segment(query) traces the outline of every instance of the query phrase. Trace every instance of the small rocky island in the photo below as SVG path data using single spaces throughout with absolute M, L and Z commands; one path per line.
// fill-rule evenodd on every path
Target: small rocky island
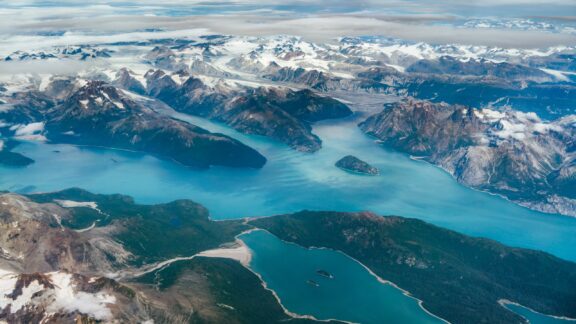
M 352 155 L 349 155 L 342 158 L 334 164 L 335 166 L 343 170 L 356 173 L 368 175 L 378 175 L 379 173 L 378 169 Z

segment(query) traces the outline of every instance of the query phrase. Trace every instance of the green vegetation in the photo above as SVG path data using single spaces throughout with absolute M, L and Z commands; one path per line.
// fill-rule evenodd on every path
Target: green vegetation
M 176 262 L 165 268 L 146 275 L 135 281 L 135 285 L 149 286 L 167 296 L 166 304 L 170 305 L 170 317 L 177 313 L 190 313 L 190 309 L 194 310 L 189 316 L 188 322 L 193 323 L 278 323 L 282 322 L 293 323 L 317 323 L 317 321 L 304 319 L 295 319 L 286 314 L 270 291 L 265 289 L 256 275 L 235 261 L 227 259 L 198 257 L 192 260 Z M 163 317 L 159 313 L 157 317 Z
M 202 251 L 216 248 L 222 244 L 235 241 L 235 236 L 249 228 L 240 221 L 215 222 L 210 220 L 208 210 L 200 205 L 188 200 L 179 200 L 165 204 L 151 205 L 140 205 L 135 203 L 131 197 L 120 195 L 96 195 L 80 189 L 70 189 L 53 193 L 33 195 L 28 197 L 38 202 L 52 202 L 56 200 L 69 200 L 81 202 L 96 202 L 102 215 L 98 216 L 101 221 L 96 223 L 98 227 L 110 225 L 114 226 L 116 230 L 112 231 L 113 237 L 120 242 L 128 251 L 137 256 L 136 264 L 141 264 L 155 262 L 181 256 L 190 256 Z M 71 218 L 63 220 L 62 225 L 71 224 L 77 227 L 90 225 L 96 218 L 95 210 L 88 211 L 86 207 L 71 208 Z
M 164 204 L 152 205 L 138 205 L 130 197 L 119 195 L 96 195 L 77 188 L 54 193 L 30 195 L 31 199 L 43 203 L 64 200 L 97 203 L 97 209 L 82 207 L 69 208 L 70 214 L 62 216 L 62 225 L 82 229 L 93 222 L 104 231 L 86 235 L 109 235 L 135 256 L 130 265 L 137 266 L 183 256 L 189 256 L 233 242 L 238 234 L 253 227 L 265 229 L 284 240 L 308 247 L 323 247 L 339 250 L 361 262 L 382 278 L 391 281 L 423 301 L 424 307 L 433 313 L 453 323 L 499 323 L 524 322 L 521 317 L 497 303 L 501 299 L 510 300 L 545 314 L 576 317 L 576 264 L 562 260 L 543 252 L 507 247 L 492 240 L 470 237 L 417 220 L 398 217 L 383 217 L 368 213 L 309 212 L 249 220 L 211 221 L 207 209 L 187 199 Z M 159 307 L 157 317 L 175 321 L 170 314 L 179 314 L 192 322 L 229 322 L 233 323 L 272 322 L 288 319 L 268 291 L 264 290 L 258 277 L 235 261 L 196 258 L 189 261 L 180 261 L 146 275 L 133 283 L 137 286 L 143 286 L 147 294 L 159 294 L 151 300 L 168 300 L 165 308 Z M 196 309 L 193 315 L 188 314 L 190 309 Z
M 269 231 L 281 239 L 307 247 L 323 247 L 339 250 L 358 260 L 382 278 L 393 282 L 424 302 L 424 307 L 433 313 L 453 323 L 500 323 L 525 322 L 522 318 L 498 304 L 498 300 L 505 299 L 513 301 L 545 314 L 576 317 L 576 264 L 562 260 L 543 252 L 507 247 L 492 240 L 470 237 L 431 225 L 419 220 L 396 217 L 382 217 L 368 213 L 304 212 L 294 214 L 253 220 L 251 224 Z

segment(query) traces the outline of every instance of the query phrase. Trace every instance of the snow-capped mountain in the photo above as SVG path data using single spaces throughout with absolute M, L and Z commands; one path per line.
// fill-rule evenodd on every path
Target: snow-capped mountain
M 574 116 L 566 117 L 554 122 L 544 122 L 534 113 L 526 113 L 515 111 L 497 111 L 489 109 L 474 109 L 456 105 L 434 104 L 423 101 L 409 101 L 388 106 L 380 113 L 372 116 L 360 125 L 365 132 L 380 139 L 387 144 L 443 167 L 461 182 L 467 185 L 503 195 L 522 204 L 548 212 L 565 213 L 576 216 L 576 197 L 573 189 L 576 185 L 573 171 L 576 154 L 573 146 L 576 135 Z
M 78 59 L 83 61 L 98 58 L 109 58 L 111 53 L 109 49 L 86 46 L 71 46 L 69 47 L 58 47 L 49 49 L 45 51 L 41 50 L 35 51 L 17 51 L 10 54 L 2 59 L 4 61 L 20 61 L 37 60 L 60 59 L 67 58 L 74 59 Z
M 41 51 L 34 58 L 38 60 L 55 60 L 74 57 L 82 58 L 87 53 L 98 53 L 98 65 L 88 64 L 77 72 L 65 75 L 51 73 L 13 74 L 0 80 L 0 131 L 6 140 L 24 138 L 56 142 L 97 145 L 112 144 L 119 148 L 140 150 L 175 159 L 185 164 L 203 166 L 230 163 L 202 155 L 182 155 L 183 150 L 192 152 L 201 137 L 247 159 L 231 159 L 246 166 L 262 166 L 264 159 L 258 153 L 238 142 L 218 134 L 205 134 L 203 130 L 174 119 L 174 110 L 224 123 L 243 133 L 263 135 L 301 151 L 312 152 L 322 149 L 320 138 L 314 134 L 312 124 L 318 121 L 349 116 L 352 112 L 349 106 L 333 97 L 372 97 L 385 96 L 391 101 L 406 96 L 426 101 L 438 126 L 453 120 L 433 111 L 468 109 L 476 111 L 463 129 L 474 128 L 473 135 L 456 132 L 444 134 L 436 141 L 454 143 L 467 136 L 476 140 L 483 139 L 465 152 L 478 150 L 494 152 L 492 162 L 498 164 L 497 156 L 509 156 L 514 170 L 488 175 L 486 170 L 477 172 L 477 166 L 489 155 L 466 153 L 470 165 L 465 169 L 454 150 L 429 160 L 446 168 L 464 183 L 506 195 L 525 204 L 544 210 L 564 213 L 572 196 L 566 189 L 574 174 L 571 147 L 574 135 L 563 122 L 576 112 L 576 56 L 574 48 L 562 47 L 539 49 L 509 49 L 493 47 L 418 43 L 383 37 L 345 37 L 332 42 L 316 43 L 292 36 L 248 37 L 211 35 L 185 39 L 167 39 L 134 43 L 107 44 L 104 50 L 88 46 Z M 187 140 L 169 148 L 152 141 L 175 137 Z M 5 158 L 22 164 L 31 163 L 23 157 L 14 156 L 8 147 L 1 151 Z M 519 172 L 532 169 L 534 161 L 549 161 L 546 171 Z M 512 154 L 519 145 L 535 155 L 530 159 Z M 502 121 L 488 121 L 479 117 L 482 112 L 489 112 L 487 116 L 503 113 Z M 509 191 L 528 181 L 535 184 L 513 194 Z M 410 118 L 409 110 L 399 108 L 397 118 Z M 528 117 L 535 112 L 543 121 L 537 123 Z M 363 114 L 378 113 L 372 108 L 361 108 Z M 545 190 L 549 195 L 545 198 L 538 190 Z M 400 147 L 411 152 L 416 147 Z M 449 103 L 446 109 L 440 102 Z

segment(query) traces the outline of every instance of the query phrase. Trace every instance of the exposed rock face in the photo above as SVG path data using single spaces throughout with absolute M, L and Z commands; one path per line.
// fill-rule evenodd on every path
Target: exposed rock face
M 315 70 L 308 70 L 301 68 L 291 68 L 287 67 L 279 68 L 274 68 L 273 66 L 268 68 L 270 73 L 264 76 L 269 79 L 275 81 L 288 82 L 302 84 L 310 86 L 312 88 L 320 90 L 327 90 L 331 88 L 330 84 L 336 83 L 338 81 L 331 76 L 327 75 L 321 71 Z
M 108 234 L 96 237 L 86 233 L 82 234 L 63 226 L 66 221 L 73 217 L 70 211 L 53 204 L 37 204 L 22 196 L 11 194 L 2 194 L 0 198 L 0 225 L 2 229 L 0 233 L 1 252 L 2 258 L 11 268 L 20 272 L 49 272 L 62 270 L 72 272 L 79 272 L 88 273 L 94 271 L 113 271 L 125 265 L 131 255 Z
M 153 65 L 162 68 L 177 70 L 186 67 L 182 64 L 179 64 L 177 56 L 171 49 L 165 46 L 156 46 L 147 54 L 146 54 L 144 58 L 149 61 Z
M 443 56 L 436 60 L 421 60 L 413 64 L 406 68 L 406 72 L 422 73 L 429 74 L 446 74 L 464 76 L 474 76 L 493 77 L 510 80 L 532 80 L 541 82 L 552 81 L 553 77 L 539 69 L 521 65 L 506 63 L 496 63 L 486 60 L 479 60 L 471 59 L 467 61 L 463 61 L 449 56 Z
M 141 103 L 115 87 L 101 81 L 88 81 L 83 86 L 73 85 L 57 80 L 59 86 L 48 86 L 48 93 L 53 94 L 70 91 L 67 96 L 60 95 L 66 98 L 59 102 L 56 97 L 52 103 L 41 94 L 27 96 L 25 101 L 15 103 L 23 111 L 17 114 L 6 111 L 7 120 L 15 124 L 20 124 L 22 129 L 36 122 L 42 126 L 41 134 L 33 134 L 39 136 L 45 136 L 50 142 L 102 146 L 146 152 L 160 157 L 174 160 L 187 166 L 206 168 L 212 165 L 259 168 L 265 164 L 266 159 L 255 150 L 225 135 L 211 133 L 197 126 L 161 115 Z M 133 84 L 127 71 L 119 73 L 129 85 Z M 38 96 L 38 102 L 31 101 Z M 81 83 L 78 81 L 71 84 Z
M 133 72 L 126 68 L 122 68 L 116 73 L 116 77 L 114 81 L 114 84 L 123 89 L 139 94 L 145 94 L 146 90 L 144 85 L 134 77 Z
M 205 208 L 191 201 L 182 200 L 160 205 L 137 205 L 131 198 L 120 195 L 97 195 L 78 189 L 71 189 L 61 192 L 33 195 L 26 197 L 14 194 L 0 194 L 0 321 L 11 323 L 139 323 L 149 321 L 160 323 L 253 323 L 293 321 L 300 323 L 317 323 L 313 320 L 297 319 L 286 313 L 271 292 L 265 289 L 260 279 L 252 272 L 235 260 L 199 257 L 200 252 L 234 244 L 236 236 L 250 227 L 239 220 L 217 222 L 211 221 Z
M 165 102 L 175 109 L 187 113 L 223 122 L 244 133 L 262 135 L 281 141 L 300 151 L 313 152 L 321 148 L 321 140 L 311 132 L 310 123 L 322 120 L 349 116 L 352 112 L 346 105 L 332 98 L 321 96 L 309 90 L 300 90 L 296 91 L 284 88 L 268 88 L 262 87 L 253 89 L 235 88 L 220 82 L 215 86 L 209 86 L 199 79 L 182 72 L 170 75 L 160 70 L 148 72 L 146 76 L 148 81 L 148 94 Z
M 487 109 L 480 110 L 464 107 L 410 100 L 388 106 L 380 113 L 370 117 L 360 125 L 362 130 L 391 146 L 410 154 L 421 156 L 425 159 L 442 167 L 455 176 L 460 182 L 473 187 L 504 195 L 520 203 L 544 211 L 576 215 L 574 190 L 566 188 L 574 186 L 575 130 L 572 117 L 553 122 L 543 122 L 533 113 L 507 112 L 499 112 Z
M 109 322 L 113 320 L 127 322 L 145 321 L 149 318 L 145 312 L 145 305 L 135 298 L 135 292 L 129 288 L 109 279 L 98 277 L 89 277 L 60 271 L 47 273 L 19 274 L 0 271 L 0 318 L 10 323 L 86 323 L 98 321 Z
M 361 174 L 372 175 L 378 175 L 379 171 L 378 169 L 352 155 L 348 155 L 339 160 L 335 164 L 335 166 L 344 170 Z

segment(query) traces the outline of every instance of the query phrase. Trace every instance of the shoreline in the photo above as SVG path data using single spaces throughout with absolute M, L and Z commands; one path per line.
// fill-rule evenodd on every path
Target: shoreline
M 444 319 L 432 313 L 423 306 L 423 301 L 411 295 L 410 292 L 398 286 L 394 283 L 390 281 L 384 279 L 380 277 L 376 274 L 369 268 L 365 265 L 356 259 L 341 251 L 329 248 L 323 247 L 305 247 L 293 242 L 286 241 L 281 239 L 275 235 L 265 229 L 255 228 L 249 232 L 260 230 L 266 232 L 275 237 L 284 243 L 294 245 L 301 248 L 308 250 L 326 250 L 335 252 L 340 254 L 350 259 L 358 264 L 368 271 L 370 275 L 376 278 L 379 283 L 389 285 L 398 290 L 405 296 L 410 298 L 416 301 L 419 306 L 426 314 L 439 320 L 444 323 L 451 324 L 451 323 Z M 337 319 L 331 319 L 329 320 L 342 321 Z M 349 323 L 355 323 L 348 321 L 343 321 Z M 262 283 L 266 282 L 261 278 Z M 272 291 L 274 290 L 264 287 Z M 260 277 L 262 276 L 256 274 Z
M 502 194 L 492 192 L 486 189 L 482 189 L 476 188 L 472 186 L 467 185 L 457 180 L 455 176 L 448 170 L 442 166 L 429 161 L 423 156 L 417 156 L 409 154 L 404 152 L 398 151 L 399 152 L 408 155 L 409 159 L 418 162 L 422 162 L 435 167 L 441 170 L 450 175 L 452 179 L 458 183 L 466 188 L 482 193 L 488 194 L 492 196 L 498 197 L 517 206 L 524 208 L 528 210 L 550 215 L 554 215 L 558 216 L 576 218 L 576 214 L 570 214 L 558 212 L 556 207 L 552 204 L 548 202 L 540 202 L 520 201 L 514 200 Z M 546 206 L 550 207 L 556 210 L 555 212 L 549 211 L 542 208 L 537 208 L 537 205 Z
M 275 298 L 282 309 L 283 309 L 284 313 L 293 318 L 302 319 L 308 319 L 317 321 L 321 322 L 325 322 L 336 321 L 351 324 L 360 324 L 354 322 L 345 320 L 337 319 L 319 319 L 312 315 L 304 315 L 292 312 L 286 308 L 276 291 L 269 287 L 267 283 L 259 273 L 254 270 L 248 264 L 243 266 L 258 277 L 264 289 L 272 293 Z M 239 236 L 251 233 L 252 232 L 261 230 L 262 231 L 267 231 L 259 228 L 253 228 L 243 232 L 236 236 L 236 239 L 242 242 L 243 245 L 246 246 L 252 257 L 253 252 L 249 247 Z
M 497 301 L 501 306 L 510 311 L 522 317 L 528 321 L 529 323 L 529 320 L 527 319 L 522 315 L 508 308 L 506 305 L 514 305 L 528 310 L 533 313 L 552 318 L 560 320 L 571 321 L 572 321 L 576 322 L 576 318 L 572 318 L 564 316 L 560 316 L 545 314 L 534 310 L 528 307 L 518 303 L 505 299 L 501 299 Z
M 273 289 L 269 288 L 267 283 L 259 273 L 250 268 L 250 264 L 253 253 L 248 246 L 239 236 L 263 229 L 255 228 L 251 228 L 235 236 L 235 242 L 229 242 L 235 245 L 229 248 L 223 247 L 202 251 L 194 255 L 187 257 L 179 257 L 148 265 L 141 268 L 132 274 L 118 273 L 104 275 L 107 277 L 120 280 L 130 277 L 139 277 L 154 271 L 158 271 L 170 266 L 172 263 L 191 260 L 197 257 L 216 258 L 232 259 L 240 263 L 246 269 L 258 277 L 263 288 L 271 293 L 277 301 L 284 313 L 290 317 L 297 319 L 308 319 L 323 322 L 337 321 L 349 324 L 358 324 L 350 321 L 335 319 L 328 319 L 324 320 L 316 318 L 312 315 L 300 314 L 288 310 L 281 300 L 277 293 Z
M 250 263 L 252 258 L 252 254 L 247 246 L 241 239 L 237 238 L 233 244 L 238 246 L 232 246 L 228 248 L 224 247 L 210 250 L 203 251 L 195 255 L 199 257 L 216 258 L 223 258 L 235 260 L 245 267 L 247 267 Z

